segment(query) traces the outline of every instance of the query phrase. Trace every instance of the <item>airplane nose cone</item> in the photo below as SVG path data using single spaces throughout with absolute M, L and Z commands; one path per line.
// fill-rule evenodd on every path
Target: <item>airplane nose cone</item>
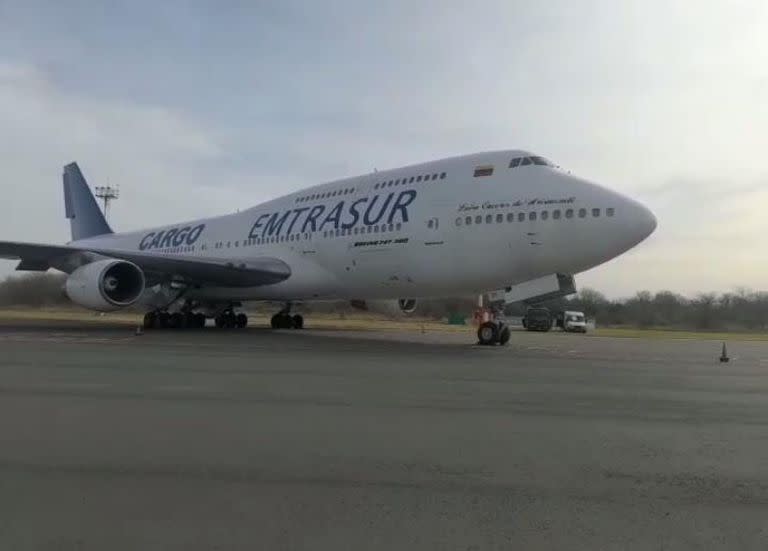
M 653 233 L 656 228 L 657 223 L 656 218 L 649 208 L 644 205 L 639 205 L 639 207 L 637 216 L 638 220 L 637 224 L 640 232 L 642 235 L 642 239 L 644 239 Z
M 634 224 L 637 230 L 639 239 L 637 241 L 642 241 L 654 232 L 657 226 L 657 219 L 650 209 L 640 203 L 636 203 L 635 212 L 634 216 L 635 220 Z

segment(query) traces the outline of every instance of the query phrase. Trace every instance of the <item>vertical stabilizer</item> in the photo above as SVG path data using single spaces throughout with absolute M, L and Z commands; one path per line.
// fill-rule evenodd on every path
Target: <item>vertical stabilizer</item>
M 100 235 L 113 233 L 86 182 L 76 162 L 64 166 L 63 181 L 66 218 L 70 219 L 72 240 L 74 241 Z

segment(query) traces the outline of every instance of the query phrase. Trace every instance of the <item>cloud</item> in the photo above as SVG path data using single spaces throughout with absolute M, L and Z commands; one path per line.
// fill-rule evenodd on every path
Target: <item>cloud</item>
M 758 249 L 766 229 L 760 205 L 766 201 L 761 187 L 768 177 L 762 158 L 768 146 L 768 76 L 767 5 L 754 0 L 731 5 L 674 0 L 665 3 L 555 0 L 545 3 L 493 0 L 470 4 L 456 0 L 394 1 L 372 5 L 343 0 L 320 3 L 290 0 L 267 6 L 256 3 L 221 6 L 171 1 L 162 4 L 141 1 L 95 10 L 86 4 L 49 5 L 44 11 L 32 2 L 0 6 L 0 157 L 4 165 L 1 188 L 15 206 L 0 224 L 1 236 L 60 242 L 68 233 L 61 207 L 60 165 L 77 158 L 90 182 L 120 184 L 123 193 L 113 212 L 115 226 L 124 229 L 232 211 L 318 182 L 450 155 L 518 146 L 540 152 L 567 169 L 646 202 L 658 216 L 659 228 L 649 241 L 582 278 L 610 294 L 631 294 L 636 288 L 669 288 L 683 292 L 729 288 L 734 282 L 760 288 L 768 273 Z
M 32 65 L 4 62 L 0 66 L 0 148 L 3 156 L 3 187 L 14 208 L 0 221 L 0 230 L 5 238 L 44 239 L 61 242 L 65 238 L 60 186 L 61 166 L 71 160 L 78 160 L 92 183 L 109 183 L 122 186 L 124 194 L 116 211 L 118 227 L 130 223 L 126 214 L 140 212 L 139 223 L 166 220 L 168 216 L 205 212 L 227 203 L 230 208 L 237 204 L 230 190 L 223 189 L 221 198 L 212 192 L 206 201 L 194 200 L 194 190 L 216 187 L 215 167 L 226 155 L 211 133 L 189 117 L 162 106 L 132 104 L 127 102 L 95 100 L 63 93 L 43 71 Z M 35 213 L 33 225 L 29 223 L 29 213 Z

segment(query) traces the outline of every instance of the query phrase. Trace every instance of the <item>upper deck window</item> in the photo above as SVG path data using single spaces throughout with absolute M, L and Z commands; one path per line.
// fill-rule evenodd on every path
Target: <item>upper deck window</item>
M 475 168 L 474 177 L 481 177 L 490 176 L 493 174 L 494 168 L 493 166 L 480 166 Z

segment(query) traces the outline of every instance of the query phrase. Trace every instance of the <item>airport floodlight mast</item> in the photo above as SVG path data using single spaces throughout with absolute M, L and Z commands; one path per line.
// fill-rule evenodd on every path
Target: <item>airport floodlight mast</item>
M 108 211 L 109 205 L 112 200 L 116 200 L 119 196 L 119 187 L 113 187 L 109 185 L 104 186 L 95 186 L 95 196 L 103 201 L 103 207 L 105 219 L 108 217 Z

